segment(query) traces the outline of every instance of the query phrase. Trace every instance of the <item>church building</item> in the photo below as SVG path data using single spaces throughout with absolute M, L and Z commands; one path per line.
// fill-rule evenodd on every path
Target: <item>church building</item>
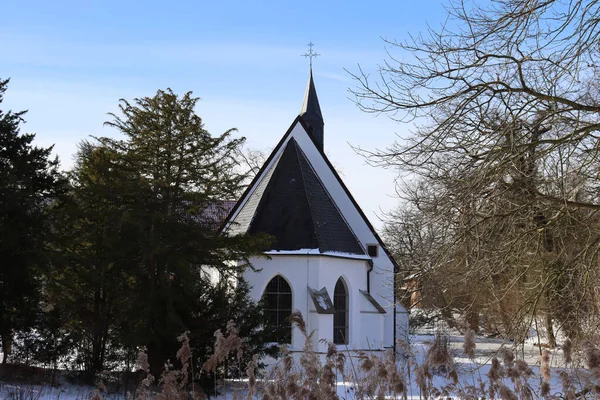
M 316 91 L 311 68 L 309 80 L 301 110 L 225 221 L 224 232 L 232 234 L 263 232 L 275 238 L 265 253 L 268 257 L 261 257 L 250 260 L 258 272 L 248 269 L 243 275 L 252 288 L 251 295 L 256 301 L 265 298 L 270 319 L 284 332 L 272 340 L 287 344 L 291 352 L 301 352 L 305 341 L 299 331 L 292 327 L 288 318 L 293 310 L 301 310 L 309 332 L 314 331 L 315 345 L 320 352 L 326 352 L 326 344 L 318 342 L 322 339 L 336 343 L 341 349 L 381 351 L 394 348 L 397 338 L 406 339 L 408 327 L 407 311 L 394 299 L 394 272 L 398 267 L 384 244 L 324 153 L 324 121 Z

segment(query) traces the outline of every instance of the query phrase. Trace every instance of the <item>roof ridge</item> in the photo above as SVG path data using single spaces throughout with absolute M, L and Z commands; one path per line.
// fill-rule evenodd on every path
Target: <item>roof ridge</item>
M 245 207 L 251 193 L 265 173 L 268 167 L 273 161 L 276 156 L 284 146 L 292 134 L 292 132 L 299 123 L 305 133 L 327 165 L 340 186 L 363 221 L 374 236 L 376 240 L 394 266 L 395 270 L 399 270 L 399 266 L 389 250 L 360 207 L 324 152 L 318 145 L 313 136 L 309 133 L 309 129 L 305 121 L 300 116 L 296 116 L 285 133 L 271 152 L 269 156 L 257 174 L 241 196 L 236 204 L 224 221 L 218 232 L 224 233 L 230 227 L 235 217 L 237 219 L 238 212 Z
M 308 195 L 306 184 L 305 185 L 306 179 L 305 172 L 302 166 L 300 157 L 304 155 L 299 145 L 294 137 L 290 138 L 290 142 L 293 141 L 295 146 L 296 157 L 298 158 L 298 162 L 300 166 L 300 170 L 303 182 L 303 187 L 305 195 L 307 200 L 309 211 L 311 215 L 311 219 L 313 222 L 313 228 L 315 231 L 315 236 L 318 246 L 319 252 L 324 252 L 321 241 L 319 239 L 319 235 L 316 234 L 317 228 L 315 225 L 316 221 L 312 205 L 309 194 Z
M 322 148 L 320 148 L 314 138 L 308 132 L 308 127 L 302 118 L 297 118 L 294 123 L 298 122 L 303 128 L 321 156 L 330 169 L 343 190 L 375 238 L 393 265 L 396 272 L 400 271 L 400 267 L 399 265 L 367 217 L 362 209 L 345 184 Z

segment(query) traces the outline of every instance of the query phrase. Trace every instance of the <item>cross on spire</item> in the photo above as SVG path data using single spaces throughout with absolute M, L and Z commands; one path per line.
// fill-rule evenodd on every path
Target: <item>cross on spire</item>
M 313 46 L 314 46 L 312 42 L 308 43 L 309 51 L 306 53 L 301 56 L 303 56 L 309 58 L 310 62 L 310 67 L 312 71 L 312 59 L 318 56 L 320 56 L 321 55 L 313 51 Z

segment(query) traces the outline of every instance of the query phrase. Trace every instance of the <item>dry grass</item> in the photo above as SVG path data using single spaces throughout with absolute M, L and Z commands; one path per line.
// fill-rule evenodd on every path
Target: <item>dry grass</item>
M 234 392 L 222 391 L 226 398 L 239 399 L 339 399 L 337 384 L 340 377 L 351 384 L 351 389 L 344 395 L 343 399 L 373 399 L 418 397 L 424 399 L 450 397 L 464 399 L 562 399 L 597 398 L 600 394 L 600 350 L 592 343 L 585 343 L 581 353 L 574 351 L 572 344 L 567 341 L 562 346 L 565 363 L 573 365 L 573 358 L 580 355 L 586 362 L 587 369 L 554 369 L 551 364 L 551 353 L 544 349 L 539 361 L 540 366 L 538 375 L 525 361 L 518 359 L 510 349 L 504 348 L 492 360 L 487 374 L 478 378 L 471 373 L 472 382 L 467 382 L 459 371 L 450 351 L 448 338 L 438 333 L 429 346 L 420 364 L 409 345 L 403 342 L 398 343 L 399 352 L 396 356 L 390 351 L 381 356 L 366 352 L 351 353 L 327 342 L 327 351 L 323 360 L 318 353 L 313 333 L 307 331 L 305 322 L 300 312 L 294 312 L 291 321 L 304 338 L 303 350 L 297 363 L 286 347 L 282 346 L 280 359 L 268 377 L 257 377 L 259 360 L 254 356 L 246 366 L 238 365 L 238 378 L 244 377 L 243 387 Z M 171 364 L 167 364 L 161 377 L 157 380 L 150 374 L 146 354 L 140 353 L 138 365 L 147 374 L 133 397 L 137 400 L 166 400 L 201 399 L 216 395 L 224 386 L 232 359 L 241 364 L 244 348 L 235 323 L 228 323 L 225 334 L 220 331 L 215 332 L 214 353 L 194 375 L 189 341 L 186 333 L 180 336 L 181 347 L 177 355 L 180 368 L 175 370 Z M 216 383 L 213 393 L 203 393 L 194 384 L 192 379 L 200 374 L 212 374 Z M 476 365 L 476 337 L 470 330 L 464 336 L 463 354 Z M 560 393 L 550 392 L 553 373 L 561 380 Z M 34 400 L 33 393 L 12 393 L 10 398 L 18 400 Z M 97 390 L 88 397 L 95 400 L 102 400 L 102 392 Z

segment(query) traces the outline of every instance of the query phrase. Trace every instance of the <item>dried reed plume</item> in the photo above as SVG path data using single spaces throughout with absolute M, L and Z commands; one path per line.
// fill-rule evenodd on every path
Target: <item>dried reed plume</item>
M 337 348 L 333 343 L 325 342 L 327 346 L 326 362 L 323 366 L 314 347 L 313 336 L 314 332 L 308 333 L 302 314 L 296 310 L 291 314 L 290 319 L 293 325 L 298 328 L 305 340 L 300 360 L 301 373 L 294 371 L 294 362 L 286 346 L 282 346 L 281 350 L 283 357 L 281 361 L 274 369 L 274 379 L 268 382 L 261 394 L 263 399 L 285 399 L 289 398 L 302 399 L 338 399 L 336 391 L 337 377 L 335 371 L 338 365 L 343 367 L 344 358 L 339 356 Z
M 202 370 L 209 372 L 216 372 L 217 366 L 225 361 L 232 352 L 236 352 L 236 357 L 239 363 L 243 355 L 243 341 L 239 336 L 237 327 L 233 321 L 228 321 L 226 329 L 227 337 L 224 337 L 220 329 L 216 331 L 214 335 L 215 337 L 214 352 L 211 356 L 202 366 Z
M 95 389 L 95 390 L 91 395 L 89 398 L 89 400 L 102 400 L 102 396 L 100 395 L 100 391 L 99 389 Z
M 444 336 L 439 332 L 438 332 L 431 347 L 427 351 L 425 363 L 429 366 L 447 373 L 454 368 L 454 364 L 453 359 L 449 351 L 449 346 L 448 337 Z
M 544 381 L 547 383 L 550 382 L 551 375 L 550 364 L 550 352 L 546 350 L 543 350 L 541 358 L 541 363 L 540 372 Z
M 239 335 L 239 331 L 234 321 L 229 320 L 226 327 L 228 335 L 226 341 L 226 345 L 230 353 L 231 352 L 236 351 L 236 358 L 238 362 L 242 360 L 243 354 L 243 342 Z
M 561 381 L 563 393 L 568 393 L 571 388 L 571 379 L 569 375 L 566 371 L 560 371 L 559 374 Z
M 475 352 L 476 346 L 475 333 L 472 329 L 468 329 L 465 333 L 464 338 L 463 347 L 465 355 L 467 355 L 468 358 L 473 361 L 475 358 Z
M 304 374 L 303 379 L 303 386 L 310 387 L 311 391 L 315 391 L 318 385 L 319 373 L 322 366 L 319 357 L 316 353 L 312 342 L 313 332 L 309 335 L 305 335 L 305 342 L 300 360 L 300 365 L 302 366 Z M 302 318 L 300 323 L 304 324 L 304 320 Z M 304 331 L 300 328 L 301 332 L 305 332 L 305 328 Z M 295 320 L 294 323 L 298 324 Z
M 160 400 L 178 400 L 186 398 L 199 399 L 204 398 L 204 394 L 196 392 L 192 383 L 192 396 L 186 391 L 190 376 L 189 371 L 192 364 L 192 354 L 187 333 L 186 331 L 176 339 L 182 344 L 176 354 L 176 356 L 182 367 L 178 370 L 173 368 L 172 364 L 168 359 L 166 363 L 158 384 L 161 393 L 155 393 L 150 389 L 155 380 L 150 371 L 148 360 L 145 352 L 138 353 L 138 364 L 141 369 L 146 372 L 146 377 L 141 383 L 136 393 L 136 399 L 143 400 L 151 399 Z
M 515 393 L 510 390 L 506 385 L 500 385 L 499 390 L 499 395 L 502 400 L 518 400 L 518 398 Z
M 297 327 L 299 329 L 303 336 L 308 336 L 306 325 L 301 312 L 298 310 L 296 310 L 291 313 L 289 318 L 291 323 Z
M 254 355 L 252 359 L 248 363 L 245 371 L 248 378 L 248 392 L 246 396 L 247 400 L 252 400 L 256 389 L 256 381 L 255 370 L 257 366 L 258 360 L 258 356 Z
M 336 367 L 339 371 L 343 373 L 345 369 L 346 361 L 346 354 L 345 354 L 342 352 L 338 352 L 335 357 L 336 359 Z
M 138 356 L 137 363 L 140 369 L 146 372 L 150 372 L 150 366 L 149 364 L 147 355 L 145 351 L 139 351 Z
M 488 377 L 491 382 L 495 383 L 499 381 L 503 375 L 503 371 L 502 367 L 498 358 L 494 357 L 491 361 L 491 367 L 488 373 Z
M 337 399 L 336 386 L 336 363 L 337 347 L 331 342 L 326 342 L 328 347 L 326 357 L 326 361 L 321 371 L 319 381 L 319 397 L 325 399 Z
M 192 359 L 192 355 L 191 348 L 189 344 L 188 332 L 185 332 L 176 339 L 182 344 L 180 348 L 176 354 L 177 359 L 179 360 L 182 366 L 180 380 L 181 380 L 180 389 L 182 389 L 188 381 L 189 377 L 189 371 L 191 364 Z
M 521 376 L 521 374 L 519 370 L 516 366 L 512 366 L 508 368 L 507 369 L 506 374 L 510 379 L 514 381 L 520 378 Z
M 588 368 L 593 370 L 600 367 L 600 350 L 590 342 L 586 341 L 582 345 Z
M 387 382 L 389 386 L 389 390 L 396 396 L 401 394 L 405 396 L 406 394 L 406 383 L 403 374 L 398 371 L 395 361 L 395 357 L 394 353 L 390 349 L 386 353 L 385 364 L 387 369 L 388 375 Z
M 161 392 L 154 398 L 157 400 L 178 400 L 190 397 L 186 390 L 189 378 L 189 372 L 192 356 L 191 349 L 189 345 L 189 339 L 186 331 L 176 339 L 182 344 L 180 348 L 176 354 L 176 356 L 181 365 L 179 370 L 173 369 L 172 365 L 168 361 L 161 376 L 159 384 L 161 388 Z M 192 389 L 195 399 L 203 395 L 197 393 Z
M 145 378 L 142 380 L 136 393 L 136 399 L 142 399 L 150 397 L 150 389 L 149 389 L 155 380 L 154 376 L 150 372 L 150 368 L 146 352 L 140 351 L 138 354 L 138 358 L 137 363 L 140 369 L 144 371 L 146 374 Z
M 209 372 L 216 372 L 217 365 L 223 360 L 224 360 L 228 353 L 226 349 L 226 342 L 224 337 L 220 329 L 214 332 L 215 339 L 214 350 L 213 354 L 202 366 L 202 370 Z
M 356 383 L 355 392 L 349 396 L 357 399 L 394 397 L 407 398 L 411 373 L 422 398 L 457 396 L 462 399 L 497 398 L 504 400 L 533 399 L 536 395 L 528 381 L 534 374 L 532 369 L 524 360 L 516 360 L 512 350 L 504 348 L 491 361 L 491 366 L 487 374 L 488 380 L 480 379 L 471 385 L 462 382 L 452 359 L 447 338 L 438 333 L 435 339 L 427 350 L 423 364 L 419 365 L 408 344 L 399 355 L 387 350 L 384 356 L 358 351 L 358 366 L 332 343 L 328 341 L 319 341 L 326 345 L 325 363 L 322 362 L 313 339 L 313 332 L 309 333 L 301 313 L 295 310 L 290 319 L 304 337 L 305 341 L 299 364 L 295 363 L 290 352 L 285 345 L 281 347 L 282 358 L 273 370 L 273 378 L 265 382 L 261 388 L 257 383 L 256 372 L 258 357 L 254 356 L 244 369 L 248 379 L 246 400 L 258 397 L 265 399 L 339 399 L 337 392 L 337 372 L 341 372 L 345 380 Z M 160 380 L 160 394 L 147 390 L 154 381 L 150 374 L 137 392 L 139 400 L 178 400 L 190 397 L 184 390 L 189 377 L 187 370 L 191 365 L 191 352 L 187 334 L 178 337 L 182 345 L 177 355 L 182 367 L 181 371 L 175 371 L 169 362 Z M 225 337 L 219 330 L 215 334 L 214 354 L 202 366 L 207 371 L 216 372 L 223 361 L 234 355 L 239 360 L 242 354 L 243 342 L 234 323 L 228 323 Z M 544 349 L 541 356 L 539 377 L 543 378 L 537 396 L 547 398 L 576 399 L 574 382 L 566 371 L 560 371 L 562 395 L 550 394 L 551 365 L 550 352 Z M 584 347 L 587 365 L 595 378 L 600 378 L 600 350 L 587 342 Z M 475 357 L 475 335 L 470 329 L 465 335 L 463 346 L 465 353 L 472 361 Z M 434 385 L 432 373 L 446 373 L 446 383 L 441 386 Z M 571 361 L 572 346 L 569 340 L 562 345 L 565 360 Z M 140 353 L 138 363 L 141 369 L 149 370 L 148 360 L 144 353 Z M 344 367 L 349 359 L 352 376 L 345 375 Z M 233 399 L 241 398 L 241 392 L 234 392 Z M 595 388 L 587 387 L 591 394 L 595 394 Z
M 516 360 L 515 365 L 521 374 L 522 376 L 527 377 L 531 376 L 533 373 L 533 371 L 527 363 L 523 360 Z
M 502 347 L 499 352 L 502 359 L 505 367 L 510 368 L 513 364 L 515 357 L 513 352 L 509 349 L 505 347 Z
M 416 383 L 419 388 L 422 395 L 426 398 L 428 398 L 428 392 L 429 394 L 428 385 L 429 374 L 425 365 L 421 365 L 416 367 L 415 372 Z
M 447 377 L 452 380 L 453 384 L 456 385 L 459 383 L 459 377 L 456 368 L 452 368 L 448 373 Z
M 293 365 L 293 359 L 289 351 L 289 350 L 286 344 L 282 345 L 280 350 L 283 356 L 282 360 L 283 368 L 283 372 L 287 374 L 291 372 Z
M 368 372 L 372 370 L 373 369 L 375 364 L 372 358 L 364 352 L 360 351 L 359 353 L 358 351 L 359 364 L 359 368 L 361 368 L 364 372 Z

